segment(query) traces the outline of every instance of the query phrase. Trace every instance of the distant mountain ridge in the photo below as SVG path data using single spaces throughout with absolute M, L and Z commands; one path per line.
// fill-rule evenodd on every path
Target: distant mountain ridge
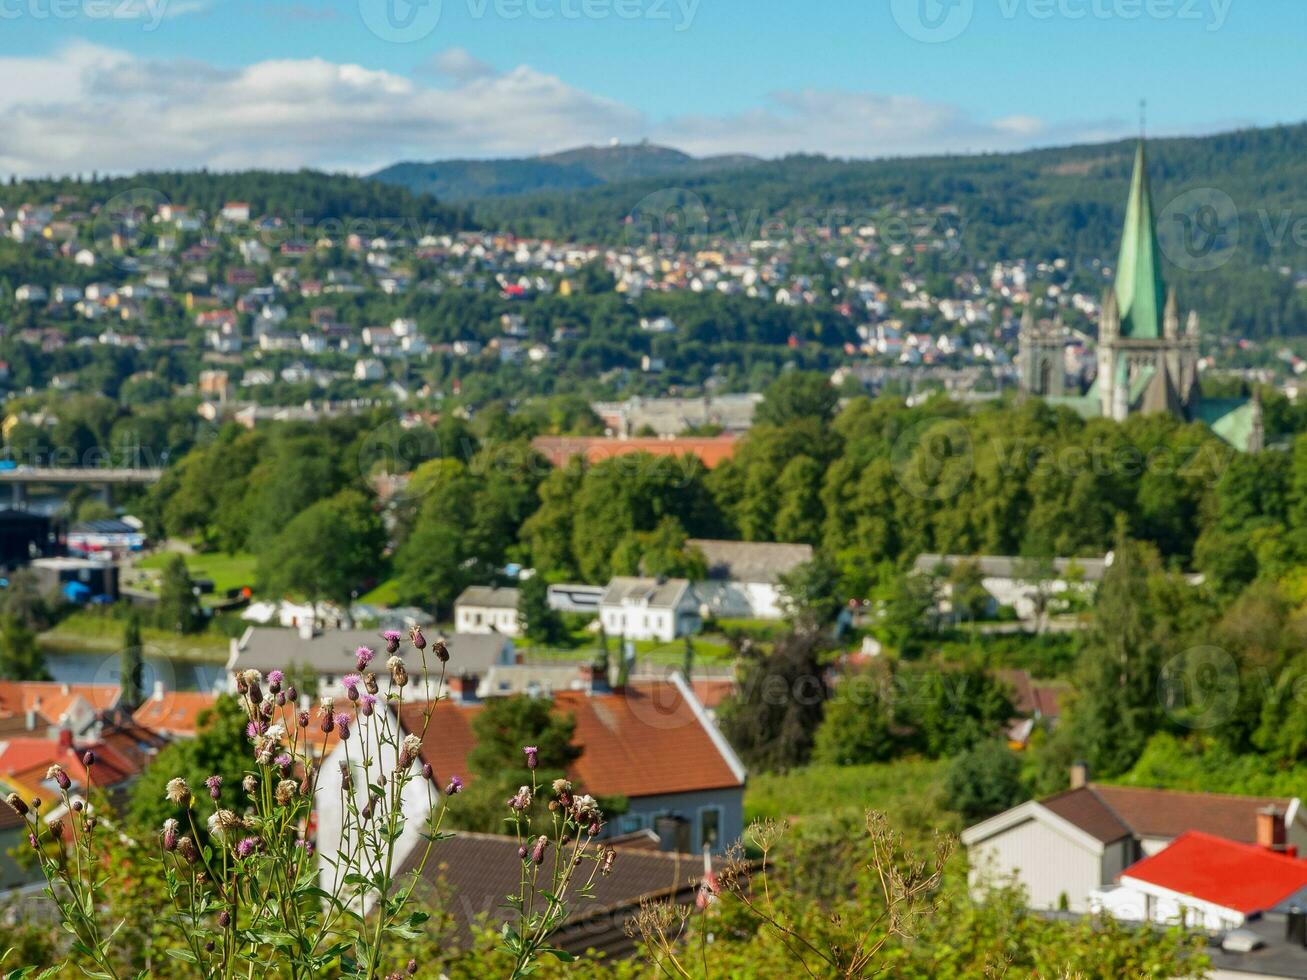
M 374 180 L 455 202 L 510 197 L 545 192 L 582 190 L 602 185 L 649 178 L 697 176 L 719 171 L 745 168 L 761 162 L 757 157 L 737 154 L 698 158 L 672 148 L 646 143 L 580 147 L 548 155 L 526 158 L 484 159 L 459 159 L 425 162 L 400 162 L 371 175 Z

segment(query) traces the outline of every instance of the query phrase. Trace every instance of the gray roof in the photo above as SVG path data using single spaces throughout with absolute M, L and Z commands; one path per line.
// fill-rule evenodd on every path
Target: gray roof
M 689 539 L 686 545 L 698 549 L 706 558 L 710 578 L 731 580 L 739 582 L 774 583 L 797 566 L 813 559 L 812 545 L 768 542 L 747 542 L 701 539 Z
M 486 608 L 503 608 L 514 609 L 518 607 L 519 594 L 517 588 L 488 586 L 469 586 L 458 597 L 455 602 L 455 606 L 472 606 Z
M 985 577 L 1019 579 L 1028 572 L 1027 566 L 1033 566 L 1036 560 L 1018 557 L 996 556 L 965 556 L 930 554 L 921 554 L 914 562 L 914 572 L 921 574 L 931 574 L 942 566 L 950 570 L 957 565 L 966 562 L 975 563 Z M 1073 564 L 1082 570 L 1085 582 L 1100 582 L 1109 564 L 1109 558 L 1055 558 L 1051 560 L 1055 575 L 1063 576 Z
M 610 582 L 603 596 L 601 605 L 633 605 L 673 609 L 677 607 L 690 584 L 687 579 L 663 579 L 631 577 L 615 577 Z
M 272 627 L 251 627 L 240 642 L 238 659 L 234 668 L 266 671 L 274 669 L 286 670 L 293 665 L 310 667 L 322 674 L 347 674 L 355 669 L 355 649 L 366 645 L 376 651 L 384 669 L 384 642 L 375 630 L 326 630 L 310 639 L 302 638 L 296 630 Z M 443 637 L 450 652 L 450 670 L 484 673 L 492 665 L 512 661 L 512 642 L 499 634 L 451 634 Z M 410 666 L 419 661 L 407 640 L 402 647 Z

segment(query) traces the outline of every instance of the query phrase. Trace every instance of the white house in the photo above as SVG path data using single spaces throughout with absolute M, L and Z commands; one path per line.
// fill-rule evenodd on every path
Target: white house
M 1285 814 L 1286 842 L 1300 848 L 1307 846 L 1307 825 L 1297 798 L 1270 798 L 1182 792 L 1082 782 L 1070 790 L 1042 800 L 1029 801 L 964 830 L 961 839 L 968 852 L 971 885 L 979 895 L 987 882 L 1013 877 L 1026 889 L 1031 909 L 1089 912 L 1098 900 L 1094 897 L 1137 861 L 1161 851 L 1180 835 L 1196 830 L 1245 843 L 1257 843 L 1259 831 L 1259 812 L 1273 806 Z
M 1113 556 L 1110 552 L 1104 558 L 1086 559 L 1053 558 L 1047 563 L 1007 556 L 966 556 L 923 554 L 915 560 L 913 572 L 920 575 L 947 576 L 960 565 L 973 564 L 980 572 L 982 588 L 988 593 L 991 616 L 1001 606 L 1011 607 L 1023 621 L 1036 619 L 1041 602 L 1075 596 L 1090 597 L 1112 563 Z M 952 585 L 945 580 L 941 585 L 938 604 L 941 613 L 952 613 Z
M 634 640 L 658 640 L 668 643 L 678 637 L 698 632 L 702 626 L 699 600 L 690 582 L 685 579 L 667 579 L 616 577 L 610 582 L 600 603 L 600 619 L 606 634 Z
M 460 633 L 479 634 L 498 633 L 516 637 L 520 632 L 518 612 L 519 593 L 516 588 L 487 586 L 470 586 L 461 593 L 454 603 L 455 621 L 455 630 Z
M 1163 926 L 1178 925 L 1216 931 L 1237 929 L 1294 897 L 1300 901 L 1307 884 L 1307 863 L 1273 839 L 1276 826 L 1283 836 L 1283 815 L 1272 808 L 1263 814 L 1268 823 L 1266 840 L 1253 845 L 1195 831 L 1186 833 L 1158 853 L 1135 863 L 1119 875 L 1118 884 L 1091 894 L 1091 910 L 1128 922 L 1148 922 Z
M 782 618 L 780 578 L 813 558 L 813 548 L 806 544 L 797 544 L 690 539 L 686 546 L 697 549 L 705 556 L 708 568 L 708 580 L 695 583 L 695 589 L 707 613 L 719 618 L 752 618 L 773 620 Z

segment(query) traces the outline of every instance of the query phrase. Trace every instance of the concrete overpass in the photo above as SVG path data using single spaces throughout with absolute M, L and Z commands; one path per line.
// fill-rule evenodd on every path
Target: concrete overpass
M 8 485 L 10 489 L 12 508 L 21 510 L 26 508 L 28 488 L 39 486 L 62 487 L 81 486 L 91 486 L 103 491 L 106 501 L 112 504 L 113 488 L 119 486 L 148 485 L 158 482 L 163 473 L 163 469 L 22 467 L 0 470 L 0 485 Z

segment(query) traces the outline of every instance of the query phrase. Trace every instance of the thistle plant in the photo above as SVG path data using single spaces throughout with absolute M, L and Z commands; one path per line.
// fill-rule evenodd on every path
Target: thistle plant
M 420 748 L 436 702 L 443 696 L 448 650 L 413 629 L 409 640 L 421 663 L 411 670 L 401 653 L 398 633 L 383 633 L 388 655 L 384 682 L 370 669 L 375 653 L 365 646 L 356 650 L 357 673 L 343 679 L 341 698 L 324 697 L 315 712 L 300 706 L 298 694 L 280 672 L 242 671 L 235 684 L 248 720 L 249 767 L 239 786 L 227 785 L 215 774 L 198 789 L 179 776 L 167 783 L 166 798 L 177 810 L 158 831 L 156 853 L 166 887 L 161 915 L 179 940 L 168 952 L 186 972 L 207 978 L 352 976 L 369 977 L 414 975 L 419 965 L 401 950 L 428 917 L 411 898 L 436 841 L 448 802 L 463 784 L 455 774 L 439 795 L 431 767 L 421 762 Z M 40 801 L 26 802 L 13 793 L 6 802 L 23 818 L 66 932 L 72 935 L 73 964 L 86 976 L 116 979 L 120 976 L 111 944 L 118 929 L 102 899 L 104 884 L 114 872 L 97 843 L 97 815 L 85 796 L 75 795 L 68 775 L 57 765 L 48 774 L 58 787 L 63 811 L 55 821 L 39 819 Z M 320 856 L 324 874 L 311 836 L 323 760 L 335 741 L 343 747 L 339 852 Z M 404 734 L 398 719 L 405 697 L 414 692 L 424 701 L 422 731 Z M 196 826 L 193 805 L 196 791 L 208 794 L 216 810 L 203 826 Z M 411 826 L 404 802 L 424 795 L 428 817 L 421 829 Z M 399 874 L 400 844 L 406 834 L 419 840 L 411 870 Z M 89 751 L 82 761 L 90 774 L 95 758 Z M 363 785 L 354 793 L 356 773 L 363 773 Z
M 512 980 L 532 973 L 540 955 L 551 955 L 563 962 L 570 962 L 573 956 L 549 942 L 569 916 L 569 899 L 593 899 L 595 877 L 611 873 L 615 859 L 615 849 L 596 842 L 605 824 L 599 807 L 593 796 L 574 793 L 571 781 L 560 777 L 549 786 L 548 823 L 534 819 L 531 811 L 541 789 L 536 778 L 538 755 L 536 746 L 525 746 L 523 750 L 531 784 L 522 786 L 507 802 L 509 817 L 518 841 L 518 857 L 521 863 L 518 894 L 509 897 L 507 905 L 515 914 L 515 923 L 506 923 L 503 930 L 503 949 L 513 960 Z

